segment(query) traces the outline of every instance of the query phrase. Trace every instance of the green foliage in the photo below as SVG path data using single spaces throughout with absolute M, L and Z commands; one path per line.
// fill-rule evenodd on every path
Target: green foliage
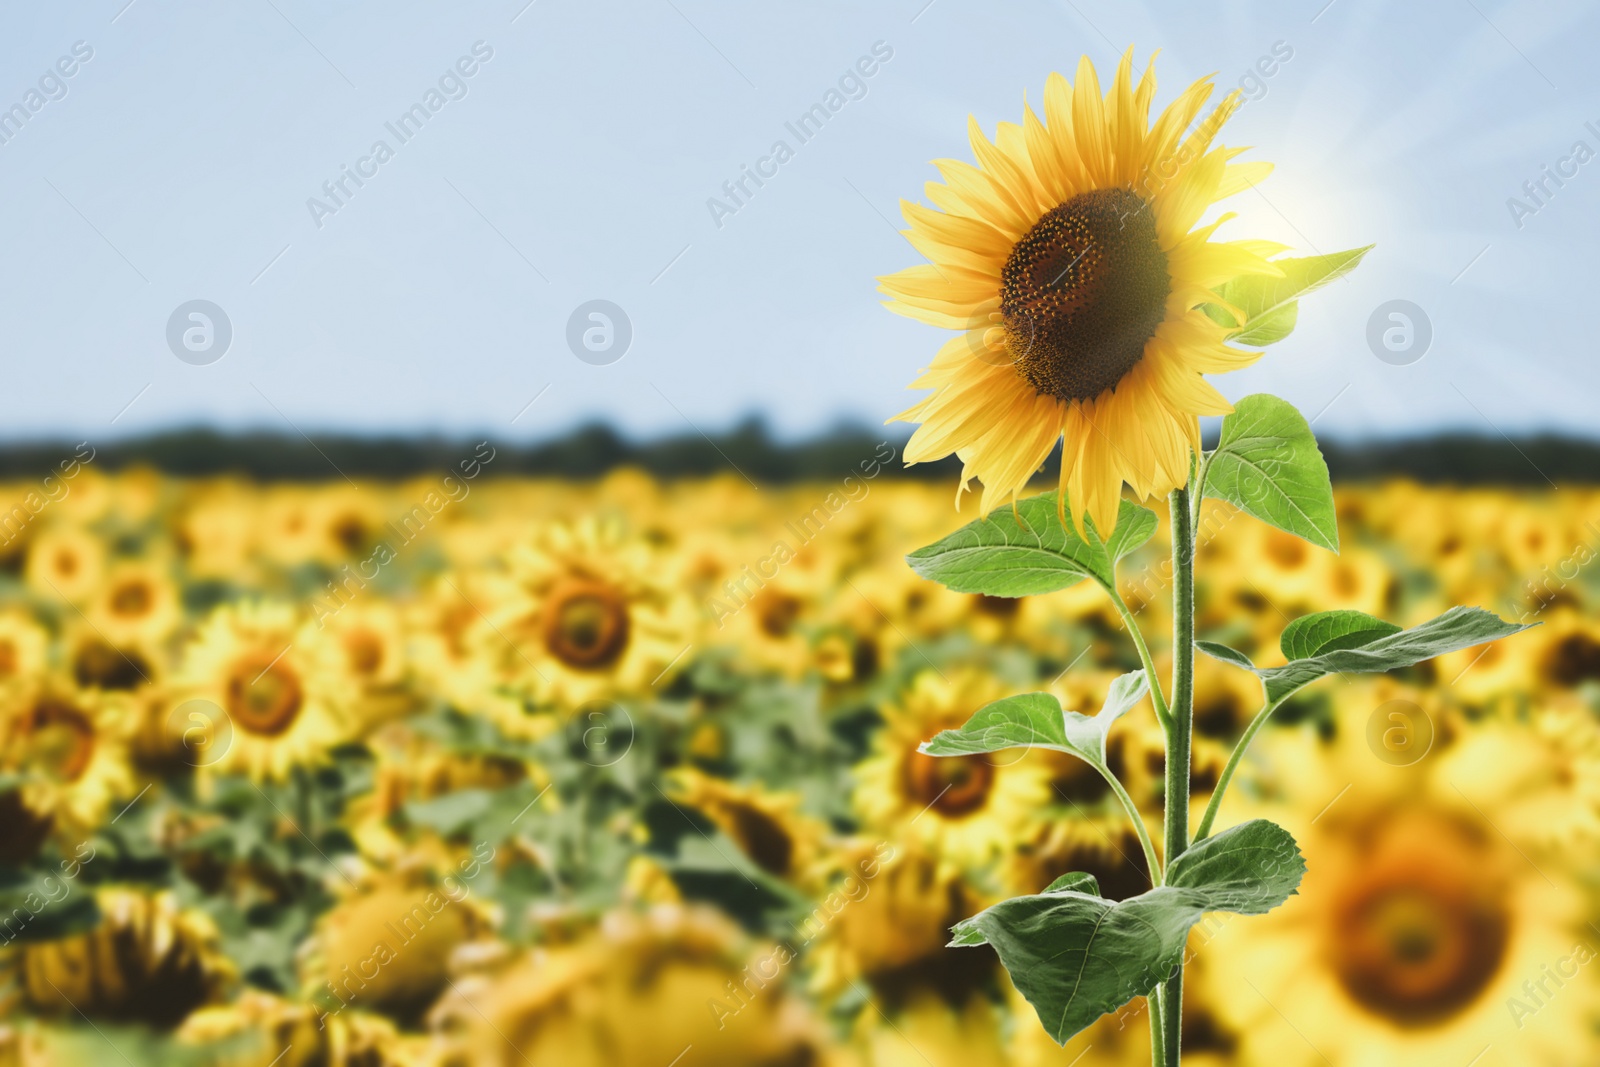
M 1108 541 L 1101 539 L 1089 518 L 1084 518 L 1085 536 L 1080 538 L 1070 522 L 1062 523 L 1055 491 L 1036 496 L 996 510 L 906 557 L 914 572 L 958 592 L 1010 598 L 1054 592 L 1090 578 L 1109 588 L 1113 585 L 1115 563 L 1152 537 L 1158 523 L 1154 512 L 1122 500 L 1116 527 Z
M 1107 738 L 1114 723 L 1138 704 L 1148 692 L 1148 684 L 1143 670 L 1122 675 L 1112 683 L 1101 713 L 1092 717 L 1062 709 L 1056 698 L 1047 693 L 1034 693 L 1006 698 L 984 706 L 961 729 L 944 731 L 921 745 L 919 751 L 932 756 L 959 756 L 989 753 L 1015 747 L 1052 749 L 1069 753 L 1107 773 L 1106 750 Z
M 1101 896 L 1097 878 L 1085 872 L 1072 872 L 1063 875 L 1054 880 L 1043 890 L 1044 893 L 1063 892 L 1077 892 L 1092 896 Z
M 1298 298 L 1352 271 L 1373 246 L 1369 246 L 1326 255 L 1285 258 L 1274 261 L 1283 276 L 1244 275 L 1222 285 L 1217 291 L 1221 300 L 1245 313 L 1245 325 L 1230 335 L 1230 341 L 1260 347 L 1281 341 L 1291 333 L 1297 322 Z M 1224 307 L 1210 303 L 1203 307 L 1212 320 L 1224 326 L 1238 327 L 1238 320 Z
M 1206 461 L 1203 494 L 1225 500 L 1259 520 L 1334 552 L 1338 550 L 1338 534 L 1331 484 L 1327 468 L 1310 427 L 1302 415 L 1288 402 L 1267 394 L 1255 394 L 1239 400 L 1233 413 L 1225 417 L 1218 446 Z
M 1136 996 L 1146 994 L 1180 966 L 1188 932 L 1209 910 L 1261 915 L 1295 894 L 1306 866 L 1289 832 L 1269 822 L 1256 819 L 1200 843 L 1170 865 L 1167 884 L 1119 903 L 1069 887 L 1075 884 L 1061 878 L 1045 893 L 1006 900 L 954 926 L 951 947 L 992 946 L 1054 1039 L 1060 1044 Z
M 1304 686 L 1331 673 L 1381 673 L 1419 663 L 1439 655 L 1506 637 L 1538 624 L 1513 624 L 1479 607 L 1457 607 L 1419 626 L 1402 630 L 1358 612 L 1325 612 L 1301 618 L 1284 633 L 1284 650 L 1314 647 L 1319 650 L 1309 656 L 1295 657 L 1282 667 L 1260 668 L 1239 651 L 1214 642 L 1196 641 L 1196 648 L 1215 658 L 1252 671 L 1262 679 L 1269 704 L 1277 704 Z
M 1400 632 L 1403 627 L 1356 610 L 1333 610 L 1303 616 L 1291 622 L 1281 634 L 1280 648 L 1288 660 L 1306 659 L 1325 652 L 1362 647 L 1379 638 Z

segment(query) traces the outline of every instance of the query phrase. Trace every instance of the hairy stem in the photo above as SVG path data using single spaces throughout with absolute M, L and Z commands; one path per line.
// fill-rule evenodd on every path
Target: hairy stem
M 1164 1047 L 1164 1012 L 1161 1002 L 1161 987 L 1158 986 L 1147 995 L 1147 1009 L 1149 1016 L 1152 1051 L 1152 1063 L 1159 1066 L 1166 1063 Z
M 1195 475 L 1192 465 L 1189 484 L 1172 492 L 1170 506 L 1174 583 L 1172 655 L 1173 669 L 1169 727 L 1167 733 L 1165 811 L 1165 863 L 1169 866 L 1189 847 L 1189 813 L 1193 704 L 1194 606 L 1194 516 L 1192 502 Z M 1176 972 L 1166 980 L 1162 993 L 1163 1009 L 1164 1054 L 1163 1067 L 1180 1067 L 1183 972 L 1181 960 Z
M 1165 732 L 1170 732 L 1170 714 L 1154 661 L 1144 637 L 1132 612 L 1114 586 L 1107 589 L 1135 645 L 1148 682 L 1151 699 L 1159 722 Z

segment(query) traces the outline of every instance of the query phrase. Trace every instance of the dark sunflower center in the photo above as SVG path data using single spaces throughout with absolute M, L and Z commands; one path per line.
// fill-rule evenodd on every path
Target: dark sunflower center
M 600 670 L 614 665 L 626 650 L 630 635 L 630 617 L 626 598 L 620 591 L 604 583 L 577 578 L 564 583 L 551 593 L 543 612 L 543 640 L 550 653 L 570 667 L 582 670 Z
M 959 818 L 985 807 L 995 774 L 994 766 L 982 757 L 935 757 L 913 752 L 906 767 L 906 790 L 916 803 L 933 809 L 948 818 Z
M 1335 969 L 1351 996 L 1370 1010 L 1406 1025 L 1426 1025 L 1462 1010 L 1482 993 L 1501 966 L 1509 936 L 1509 922 L 1501 909 L 1467 891 L 1444 890 L 1437 886 L 1391 884 L 1375 886 L 1352 902 L 1338 918 L 1338 934 L 1333 943 Z
M 737 803 L 730 810 L 736 838 L 747 855 L 766 872 L 781 877 L 791 873 L 796 843 L 788 831 L 772 817 L 752 806 Z
M 379 636 L 367 630 L 355 629 L 345 636 L 345 648 L 348 662 L 352 671 L 359 676 L 373 675 L 383 666 L 385 655 L 385 645 Z
M 75 782 L 85 773 L 92 759 L 95 748 L 95 729 L 82 711 L 68 704 L 45 700 L 33 710 L 31 757 L 60 781 Z
M 132 580 L 120 584 L 114 588 L 110 600 L 110 605 L 114 614 L 126 618 L 135 618 L 146 614 L 150 611 L 153 601 L 152 590 L 144 581 Z
M 1154 217 L 1145 201 L 1130 189 L 1100 189 L 1081 194 L 1049 211 L 1015 245 L 1002 271 L 1001 304 L 1008 348 L 1020 373 L 1039 393 L 1063 400 L 1088 400 L 1115 386 L 1138 362 L 1164 315 L 1170 284 L 1165 253 L 1160 249 Z
M 234 722 L 250 733 L 267 737 L 277 737 L 288 731 L 298 717 L 304 703 L 304 693 L 298 674 L 279 657 L 275 659 L 272 653 L 258 652 L 241 657 L 230 674 L 227 689 L 228 710 Z
M 150 664 L 137 649 L 120 649 L 95 638 L 91 638 L 78 647 L 73 658 L 72 668 L 75 679 L 81 686 L 111 690 L 130 691 L 149 679 Z
M 759 627 L 766 635 L 775 639 L 785 638 L 791 633 L 801 613 L 803 605 L 799 599 L 791 595 L 779 592 L 765 591 L 758 596 L 756 609 Z
M 1569 635 L 1557 643 L 1545 656 L 1545 673 L 1551 680 L 1564 687 L 1575 687 L 1586 681 L 1600 679 L 1600 643 L 1582 632 Z

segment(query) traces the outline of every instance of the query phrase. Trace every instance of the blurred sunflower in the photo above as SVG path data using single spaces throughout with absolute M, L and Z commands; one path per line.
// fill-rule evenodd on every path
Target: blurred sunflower
M 796 536 L 787 529 L 778 541 L 748 539 L 739 546 L 738 566 L 728 571 L 719 585 L 707 595 L 703 612 L 718 643 L 736 647 L 759 670 L 771 670 L 790 678 L 799 678 L 813 662 L 813 629 L 820 621 L 820 610 L 834 595 L 839 583 L 838 558 L 812 543 L 793 546 Z M 860 594 L 851 592 L 843 594 L 860 600 Z
M 324 616 L 320 621 L 333 657 L 343 671 L 352 702 L 352 726 L 359 731 L 404 713 L 414 705 L 407 684 L 409 673 L 406 652 L 406 634 L 400 609 L 392 601 L 369 598 L 342 606 L 338 612 Z
M 172 539 L 187 572 L 196 578 L 247 582 L 251 577 L 251 556 L 259 524 L 260 501 L 253 489 L 230 479 L 192 485 L 182 506 L 169 520 Z
M 870 1008 L 858 1017 L 855 1042 L 860 1051 L 860 1067 L 972 1067 L 976 1064 L 993 1064 L 1005 1062 L 1006 1048 L 1003 1032 L 1006 1018 L 996 1005 L 977 996 L 959 1005 L 952 1005 L 930 993 L 923 993 L 910 1003 L 898 1007 L 891 1015 Z
M 164 567 L 153 560 L 121 560 L 111 566 L 104 583 L 96 592 L 87 614 L 95 629 L 113 646 L 155 645 L 166 639 L 181 621 L 182 613 L 178 590 Z
M 643 540 L 626 535 L 620 523 L 589 519 L 573 524 L 549 523 L 538 528 L 533 539 L 512 555 L 492 607 L 487 607 L 489 626 L 475 628 L 476 638 L 498 665 L 501 682 L 537 706 L 553 706 L 569 710 L 593 698 L 645 692 L 684 665 L 693 640 L 693 613 L 672 572 L 672 561 Z
M 1303 731 L 1269 733 L 1260 739 L 1268 798 L 1246 806 L 1233 797 L 1226 815 L 1261 814 L 1284 824 L 1296 837 L 1309 863 L 1299 896 L 1265 917 L 1225 925 L 1201 975 L 1206 1002 L 1239 1037 L 1241 1061 L 1286 1066 L 1330 1063 L 1447 1063 L 1512 1064 L 1573 1062 L 1568 1053 L 1591 1042 L 1600 993 L 1592 982 L 1570 981 L 1593 955 L 1593 899 L 1574 875 L 1572 850 L 1543 848 L 1520 821 L 1493 816 L 1499 792 L 1493 781 L 1498 749 L 1473 744 L 1473 727 L 1465 724 L 1456 741 L 1413 766 L 1397 767 L 1375 757 L 1362 730 L 1343 730 L 1328 744 Z M 1527 789 L 1551 789 L 1554 783 L 1525 778 Z
M 447 986 L 451 954 L 460 946 L 486 934 L 491 919 L 471 896 L 471 886 L 452 871 L 443 879 L 433 875 L 414 857 L 405 870 L 368 872 L 320 919 L 311 939 L 300 947 L 300 968 L 306 996 L 336 1012 L 348 1007 L 379 1012 L 400 1022 L 414 1024 Z
M 686 767 L 672 775 L 668 795 L 674 800 L 699 811 L 725 832 L 758 867 L 775 877 L 813 890 L 818 887 L 827 834 L 826 825 L 800 811 L 801 797 L 796 793 L 775 793 L 753 785 L 742 785 Z
M 95 929 L 65 939 L 27 943 L 20 948 L 19 970 L 26 999 L 34 1010 L 50 1016 L 95 1018 L 166 1027 L 176 1026 L 191 1010 L 217 1001 L 234 975 L 234 967 L 222 954 L 217 929 L 201 911 L 179 908 L 172 893 L 149 894 L 123 889 L 105 889 L 96 895 L 101 917 Z
M 379 534 L 386 520 L 375 495 L 346 484 L 323 489 L 313 500 L 313 522 L 324 545 L 319 555 L 332 560 L 366 558 L 380 539 Z
M 175 708 L 195 700 L 207 701 L 216 716 L 217 744 L 224 752 L 206 751 L 201 763 L 214 773 L 244 772 L 255 780 L 284 778 L 292 767 L 316 762 L 325 750 L 347 737 L 349 686 L 322 632 L 300 618 L 292 608 L 281 604 L 254 602 L 220 606 L 209 616 L 185 649 L 172 685 Z
M 882 1003 L 894 1010 L 934 991 L 949 1004 L 961 1004 L 988 985 L 999 965 L 990 949 L 949 949 L 949 926 L 982 910 L 986 902 L 964 876 L 916 842 L 860 841 L 842 850 L 837 860 L 842 877 L 839 891 L 823 899 L 799 927 L 811 949 L 812 985 L 819 993 L 840 994 L 864 982 Z
M 963 461 L 962 488 L 974 475 L 983 482 L 982 510 L 1018 493 L 1063 438 L 1060 483 L 1076 524 L 1086 514 L 1106 534 L 1114 527 L 1123 482 L 1142 497 L 1166 492 L 1187 481 L 1191 452 L 1200 449 L 1198 415 L 1225 415 L 1232 407 L 1201 375 L 1246 367 L 1260 356 L 1225 345 L 1226 331 L 1199 309 L 1205 303 L 1221 304 L 1213 288 L 1241 274 L 1280 274 L 1265 258 L 1283 247 L 1263 241 L 1211 242 L 1218 223 L 1196 229 L 1208 206 L 1263 179 L 1269 165 L 1228 163 L 1240 151 L 1209 146 L 1243 97 L 1235 90 L 1197 126 L 1193 123 L 1213 89 L 1209 78 L 1195 83 L 1149 124 L 1156 82 L 1149 66 L 1135 87 L 1130 48 L 1104 96 L 1088 57 L 1079 63 L 1076 86 L 1052 74 L 1044 92 L 1044 122 L 1027 106 L 1022 126 L 1002 122 L 992 144 L 969 118 L 970 141 L 979 166 L 948 160 L 936 163 L 947 183 L 926 186 L 936 210 L 903 201 L 908 239 L 931 263 L 879 279 L 890 309 L 936 326 L 964 331 L 945 345 L 913 387 L 936 391 L 895 419 L 922 423 L 904 450 L 908 464 L 958 454 Z
M 406 606 L 406 658 L 416 676 L 419 690 L 431 693 L 459 711 L 485 714 L 514 737 L 529 729 L 521 702 L 501 692 L 496 685 L 505 644 L 488 641 L 493 635 L 489 621 L 480 605 L 490 604 L 494 584 L 480 571 L 473 570 L 436 578 L 423 587 L 422 595 Z
M 261 494 L 259 519 L 260 525 L 255 546 L 268 560 L 282 567 L 292 567 L 311 562 L 333 564 L 341 560 L 344 555 L 326 535 L 327 531 L 321 521 L 313 492 L 302 486 L 288 485 L 267 487 Z
M 231 1004 L 198 1009 L 185 1019 L 176 1036 L 182 1045 L 199 1049 L 215 1067 L 418 1067 L 427 1062 L 424 1037 L 400 1035 L 389 1019 L 352 1010 L 331 1014 L 315 1005 L 298 1003 L 252 989 Z
M 148 687 L 158 680 L 165 659 L 159 647 L 148 640 L 127 636 L 115 642 L 109 641 L 106 633 L 88 621 L 65 627 L 61 643 L 66 657 L 66 668 L 75 682 L 84 688 L 126 692 Z
M 30 613 L 20 610 L 8 610 L 0 613 L 0 692 L 8 691 L 18 685 L 29 683 L 43 672 L 48 659 L 49 647 L 49 634 Z
M 1541 689 L 1570 690 L 1595 687 L 1600 681 L 1600 622 L 1591 614 L 1568 608 L 1551 612 L 1548 617 L 1548 626 L 1541 635 L 1540 647 L 1534 658 L 1537 679 Z
M 100 587 L 106 564 L 105 547 L 95 534 L 81 526 L 58 523 L 34 535 L 28 550 L 24 576 L 28 585 L 48 602 L 66 601 L 73 604 L 85 603 Z
M 1080 811 L 1077 818 L 1054 818 L 1044 822 L 1017 847 L 1001 872 L 1008 892 L 1017 895 L 1036 894 L 1064 874 L 1079 872 L 1095 875 L 1102 897 L 1119 901 L 1150 890 L 1152 882 L 1140 841 L 1120 808 L 1114 816 L 1086 815 Z
M 618 911 L 606 915 L 598 930 L 569 943 L 529 951 L 495 969 L 458 978 L 433 1014 L 433 1027 L 440 1040 L 439 1067 L 511 1067 L 527 1063 L 558 1063 L 565 1067 L 609 1067 L 614 1064 L 769 1067 L 824 1063 L 826 1042 L 801 1001 L 786 990 L 785 979 L 793 958 L 784 947 L 752 944 L 730 921 L 711 911 L 666 905 L 641 913 Z
M 103 821 L 113 800 L 133 793 L 128 760 L 128 733 L 134 724 L 131 702 L 121 696 L 81 690 L 59 679 L 42 680 L 8 699 L 0 711 L 0 767 L 23 781 L 15 790 L 15 800 L 23 812 L 12 811 L 25 822 L 39 821 L 66 832 L 88 833 Z M 20 829 L 17 824 L 8 824 L 7 832 Z
M 919 673 L 901 695 L 883 708 L 884 723 L 874 740 L 872 754 L 854 767 L 853 804 L 867 829 L 889 834 L 903 827 L 905 833 L 937 850 L 946 859 L 958 865 L 981 865 L 1015 839 L 1018 831 L 1048 801 L 1048 774 L 1043 760 L 1013 752 L 979 756 L 933 757 L 917 751 L 920 744 L 944 729 L 960 728 L 981 707 L 1006 694 L 999 683 L 975 669 L 951 669 L 947 675 L 931 670 Z

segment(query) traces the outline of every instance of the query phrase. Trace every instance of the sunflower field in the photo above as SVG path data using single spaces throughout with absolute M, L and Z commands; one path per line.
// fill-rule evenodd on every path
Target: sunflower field
M 1056 1048 L 988 949 L 948 949 L 949 926 L 1005 896 L 1037 892 L 1065 872 L 1086 871 L 1116 900 L 1150 887 L 1138 840 L 1100 776 L 1056 752 L 932 759 L 917 745 L 998 697 L 1041 688 L 1090 713 L 1137 659 L 1113 605 L 1092 583 L 1025 601 L 959 595 L 911 574 L 902 557 L 956 526 L 947 488 L 880 475 L 898 458 L 887 444 L 841 480 L 759 488 L 736 473 L 666 482 L 629 468 L 586 482 L 495 476 L 490 445 L 436 476 L 389 482 L 266 483 L 65 466 L 55 492 L 14 481 L 0 544 L 0 1064 L 761 1067 L 1148 1064 L 1142 999 Z M 1337 556 L 1208 501 L 1199 528 L 1198 630 L 1272 664 L 1283 624 L 1315 608 L 1352 608 L 1409 623 L 1461 602 L 1541 625 L 1518 640 L 1446 655 L 1391 677 L 1350 676 L 1296 702 L 1263 734 L 1224 805 L 1229 819 L 1266 816 L 1292 830 L 1309 864 L 1299 897 L 1248 924 L 1214 915 L 1191 933 L 1184 1044 L 1195 1064 L 1590 1064 L 1600 1057 L 1600 985 L 1587 969 L 1600 946 L 1600 624 L 1596 620 L 1600 491 L 1464 490 L 1389 481 L 1338 488 L 1345 547 Z M 1201 803 L 1261 698 L 1256 679 L 1201 657 L 1193 777 Z M 1154 828 L 1164 787 L 1162 733 L 1146 704 L 1111 732 L 1110 760 Z M 1123 598 L 1159 627 L 1171 600 L 1161 534 L 1122 567 Z

